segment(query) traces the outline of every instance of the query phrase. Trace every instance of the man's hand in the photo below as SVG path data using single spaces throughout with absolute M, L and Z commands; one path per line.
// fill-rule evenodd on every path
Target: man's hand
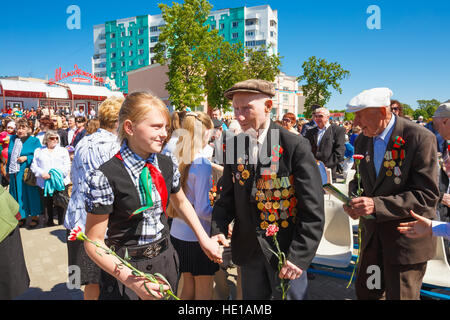
M 446 193 L 445 193 L 441 201 L 441 203 L 448 207 L 450 207 L 450 194 Z
M 282 279 L 287 279 L 291 280 L 298 279 L 302 274 L 303 272 L 304 271 L 289 261 L 287 259 L 286 261 L 281 270 L 280 269 L 279 278 Z
M 372 215 L 375 211 L 375 207 L 373 199 L 368 197 L 359 197 L 357 198 L 351 199 L 349 203 L 349 206 L 345 205 L 343 205 L 344 210 L 351 218 L 355 220 L 362 216 Z

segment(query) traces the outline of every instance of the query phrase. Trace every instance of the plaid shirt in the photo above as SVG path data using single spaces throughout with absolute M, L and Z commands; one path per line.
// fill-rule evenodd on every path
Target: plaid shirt
M 114 194 L 107 178 L 101 171 L 97 170 L 87 172 L 86 178 L 89 189 L 85 194 L 86 198 L 86 208 L 88 212 L 92 211 L 95 205 L 99 206 L 106 205 L 112 205 L 114 201 Z M 164 227 L 160 219 L 163 212 L 161 198 L 156 188 L 155 184 L 152 184 L 152 189 L 151 194 L 154 205 L 150 208 L 142 213 L 144 218 L 143 225 L 138 245 L 142 245 L 159 240 L 162 236 L 162 231 Z M 148 159 L 144 160 L 133 152 L 125 142 L 122 146 L 120 151 L 125 167 L 138 191 L 140 197 L 141 207 L 146 205 L 145 191 L 139 181 L 141 173 L 147 161 L 154 165 L 159 171 L 158 160 L 154 153 Z M 174 174 L 173 177 L 172 190 L 179 190 L 180 176 L 177 165 L 174 162 L 173 169 Z

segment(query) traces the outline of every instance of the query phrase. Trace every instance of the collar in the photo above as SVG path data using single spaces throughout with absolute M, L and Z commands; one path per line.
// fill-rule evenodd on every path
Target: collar
M 150 162 L 151 164 L 155 164 L 156 154 L 152 154 L 146 159 L 141 158 L 141 157 L 132 151 L 129 147 L 126 140 L 125 140 L 121 147 L 120 152 L 121 156 L 125 163 L 130 167 L 135 167 L 140 166 L 144 167 L 147 162 Z
M 330 122 L 326 122 L 328 123 L 323 127 L 325 128 L 320 129 L 317 125 L 316 123 L 316 125 L 318 130 L 321 131 L 326 131 L 330 126 L 331 125 Z
M 264 129 L 257 130 L 260 131 L 258 132 L 253 128 L 251 128 L 245 131 L 244 133 L 250 136 L 251 139 L 257 140 L 258 144 L 260 144 L 262 145 L 267 135 L 267 133 L 269 129 L 271 121 L 269 116 L 264 125 Z
M 387 126 L 382 133 L 375 137 L 374 136 L 374 140 L 378 140 L 377 139 L 385 141 L 387 140 L 385 139 L 389 139 L 390 135 L 391 132 L 395 124 L 396 120 L 396 117 L 393 113 L 392 116 Z

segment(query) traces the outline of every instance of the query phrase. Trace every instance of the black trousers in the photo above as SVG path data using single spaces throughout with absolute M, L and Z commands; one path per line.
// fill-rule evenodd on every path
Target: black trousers
M 67 208 L 63 208 L 55 206 L 54 205 L 53 200 L 53 196 L 51 196 L 47 195 L 45 198 L 44 194 L 44 190 L 40 188 L 40 195 L 43 208 L 44 217 L 46 225 L 54 225 L 54 213 L 56 213 L 58 219 L 58 223 L 59 225 L 63 224 L 64 220 L 64 216 L 66 209 Z M 60 192 L 67 194 L 67 188 L 64 190 Z

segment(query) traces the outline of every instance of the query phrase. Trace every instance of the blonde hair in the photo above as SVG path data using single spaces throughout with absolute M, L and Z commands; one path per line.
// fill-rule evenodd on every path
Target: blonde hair
M 182 188 L 184 188 L 186 183 L 190 166 L 194 159 L 195 155 L 199 153 L 204 148 L 205 144 L 204 137 L 206 130 L 211 130 L 214 126 L 210 117 L 205 112 L 187 112 L 182 123 L 182 134 L 180 134 L 174 153 L 174 154 L 178 161 L 179 165 L 179 171 L 181 176 L 180 181 Z
M 123 103 L 125 99 L 121 97 L 112 96 L 107 99 L 103 101 L 100 105 L 98 109 L 98 119 L 100 123 L 100 128 L 105 129 L 112 129 L 114 128 L 119 117 L 119 112 Z
M 170 114 L 167 107 L 162 101 L 162 100 L 148 92 L 134 92 L 127 95 L 121 106 L 119 113 L 118 122 L 119 120 L 118 137 L 121 144 L 128 137 L 124 129 L 124 122 L 127 120 L 137 123 L 144 119 L 147 113 L 151 110 L 155 108 L 161 112 L 166 119 L 167 125 L 170 126 Z

